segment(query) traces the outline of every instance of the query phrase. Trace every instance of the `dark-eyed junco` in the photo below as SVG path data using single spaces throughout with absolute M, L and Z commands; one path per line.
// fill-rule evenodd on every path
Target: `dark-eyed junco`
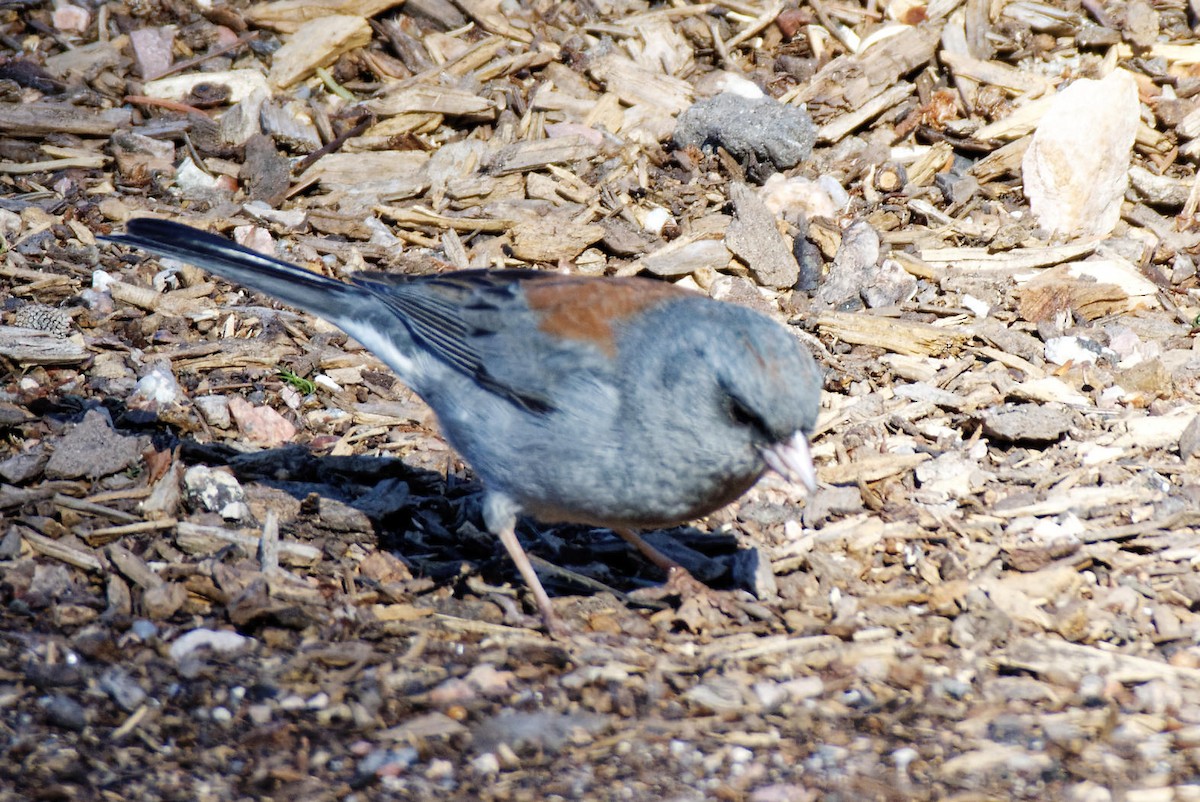
M 544 522 L 573 522 L 612 528 L 663 568 L 678 568 L 632 530 L 668 526 L 706 515 L 741 496 L 769 468 L 812 489 L 816 482 L 807 442 L 818 412 L 821 377 L 812 357 L 785 327 L 757 312 L 645 278 L 592 278 L 533 271 L 465 271 L 415 277 L 359 273 L 347 284 L 237 246 L 223 238 L 171 221 L 144 218 L 128 221 L 125 234 L 104 238 L 199 266 L 332 322 L 388 364 L 436 413 L 446 440 L 466 458 L 485 486 L 484 516 L 487 527 L 500 538 L 532 592 L 548 630 L 564 629 L 514 532 L 516 517 L 524 512 Z

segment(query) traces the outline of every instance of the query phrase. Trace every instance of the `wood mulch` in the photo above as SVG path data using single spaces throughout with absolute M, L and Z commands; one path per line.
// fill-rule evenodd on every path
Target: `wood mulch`
M 54 5 L 15 1 L 0 7 L 0 738 L 0 799 L 926 800 L 1039 799 L 1146 802 L 1200 799 L 1200 349 L 1196 349 L 1200 115 L 1198 8 L 1169 0 L 797 2 L 298 0 L 228 5 L 167 0 Z M 372 356 L 328 326 L 202 273 L 96 243 L 141 213 L 183 219 L 330 274 L 515 267 L 655 277 L 773 313 L 810 346 L 828 374 L 814 449 L 821 487 L 809 498 L 770 476 L 738 503 L 691 527 L 650 536 L 733 602 L 719 610 L 655 593 L 663 578 L 608 531 L 523 524 L 520 531 L 575 637 L 547 638 L 504 551 L 483 529 L 472 472 L 438 437 L 431 413 Z

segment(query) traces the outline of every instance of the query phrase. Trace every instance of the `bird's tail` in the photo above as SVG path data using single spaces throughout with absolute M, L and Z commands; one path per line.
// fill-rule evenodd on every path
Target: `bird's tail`
M 127 221 L 125 234 L 102 236 L 103 240 L 139 248 L 152 253 L 202 267 L 226 279 L 272 296 L 286 303 L 341 326 L 360 312 L 362 292 L 344 283 L 247 249 L 219 236 L 173 221 L 151 218 L 140 218 Z

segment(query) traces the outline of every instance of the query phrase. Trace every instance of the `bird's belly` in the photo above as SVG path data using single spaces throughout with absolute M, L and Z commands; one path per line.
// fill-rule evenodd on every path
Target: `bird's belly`
M 750 488 L 766 469 L 760 455 L 748 442 L 731 447 L 727 439 L 712 442 L 703 431 L 678 426 L 667 434 L 628 426 L 584 404 L 574 405 L 595 414 L 555 414 L 540 419 L 488 413 L 485 404 L 461 405 L 441 417 L 443 435 L 468 461 L 486 488 L 508 495 L 526 514 L 544 522 L 568 522 L 610 527 L 665 527 L 702 517 L 730 503 Z M 480 431 L 489 431 L 488 438 L 477 437 Z
M 651 528 L 672 526 L 706 516 L 739 498 L 756 482 L 762 472 L 761 468 L 734 474 L 683 477 L 677 474 L 639 483 L 612 480 L 617 474 L 580 482 L 577 477 L 560 477 L 559 481 L 526 484 L 519 490 L 508 490 L 530 516 L 543 522 L 577 523 L 607 527 Z

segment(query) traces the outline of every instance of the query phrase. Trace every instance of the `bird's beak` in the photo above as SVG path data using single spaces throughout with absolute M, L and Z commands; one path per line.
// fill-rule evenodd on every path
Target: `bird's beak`
M 769 467 L 789 481 L 801 484 L 811 493 L 817 489 L 815 470 L 806 436 L 803 432 L 798 431 L 787 441 L 763 449 L 762 456 Z

